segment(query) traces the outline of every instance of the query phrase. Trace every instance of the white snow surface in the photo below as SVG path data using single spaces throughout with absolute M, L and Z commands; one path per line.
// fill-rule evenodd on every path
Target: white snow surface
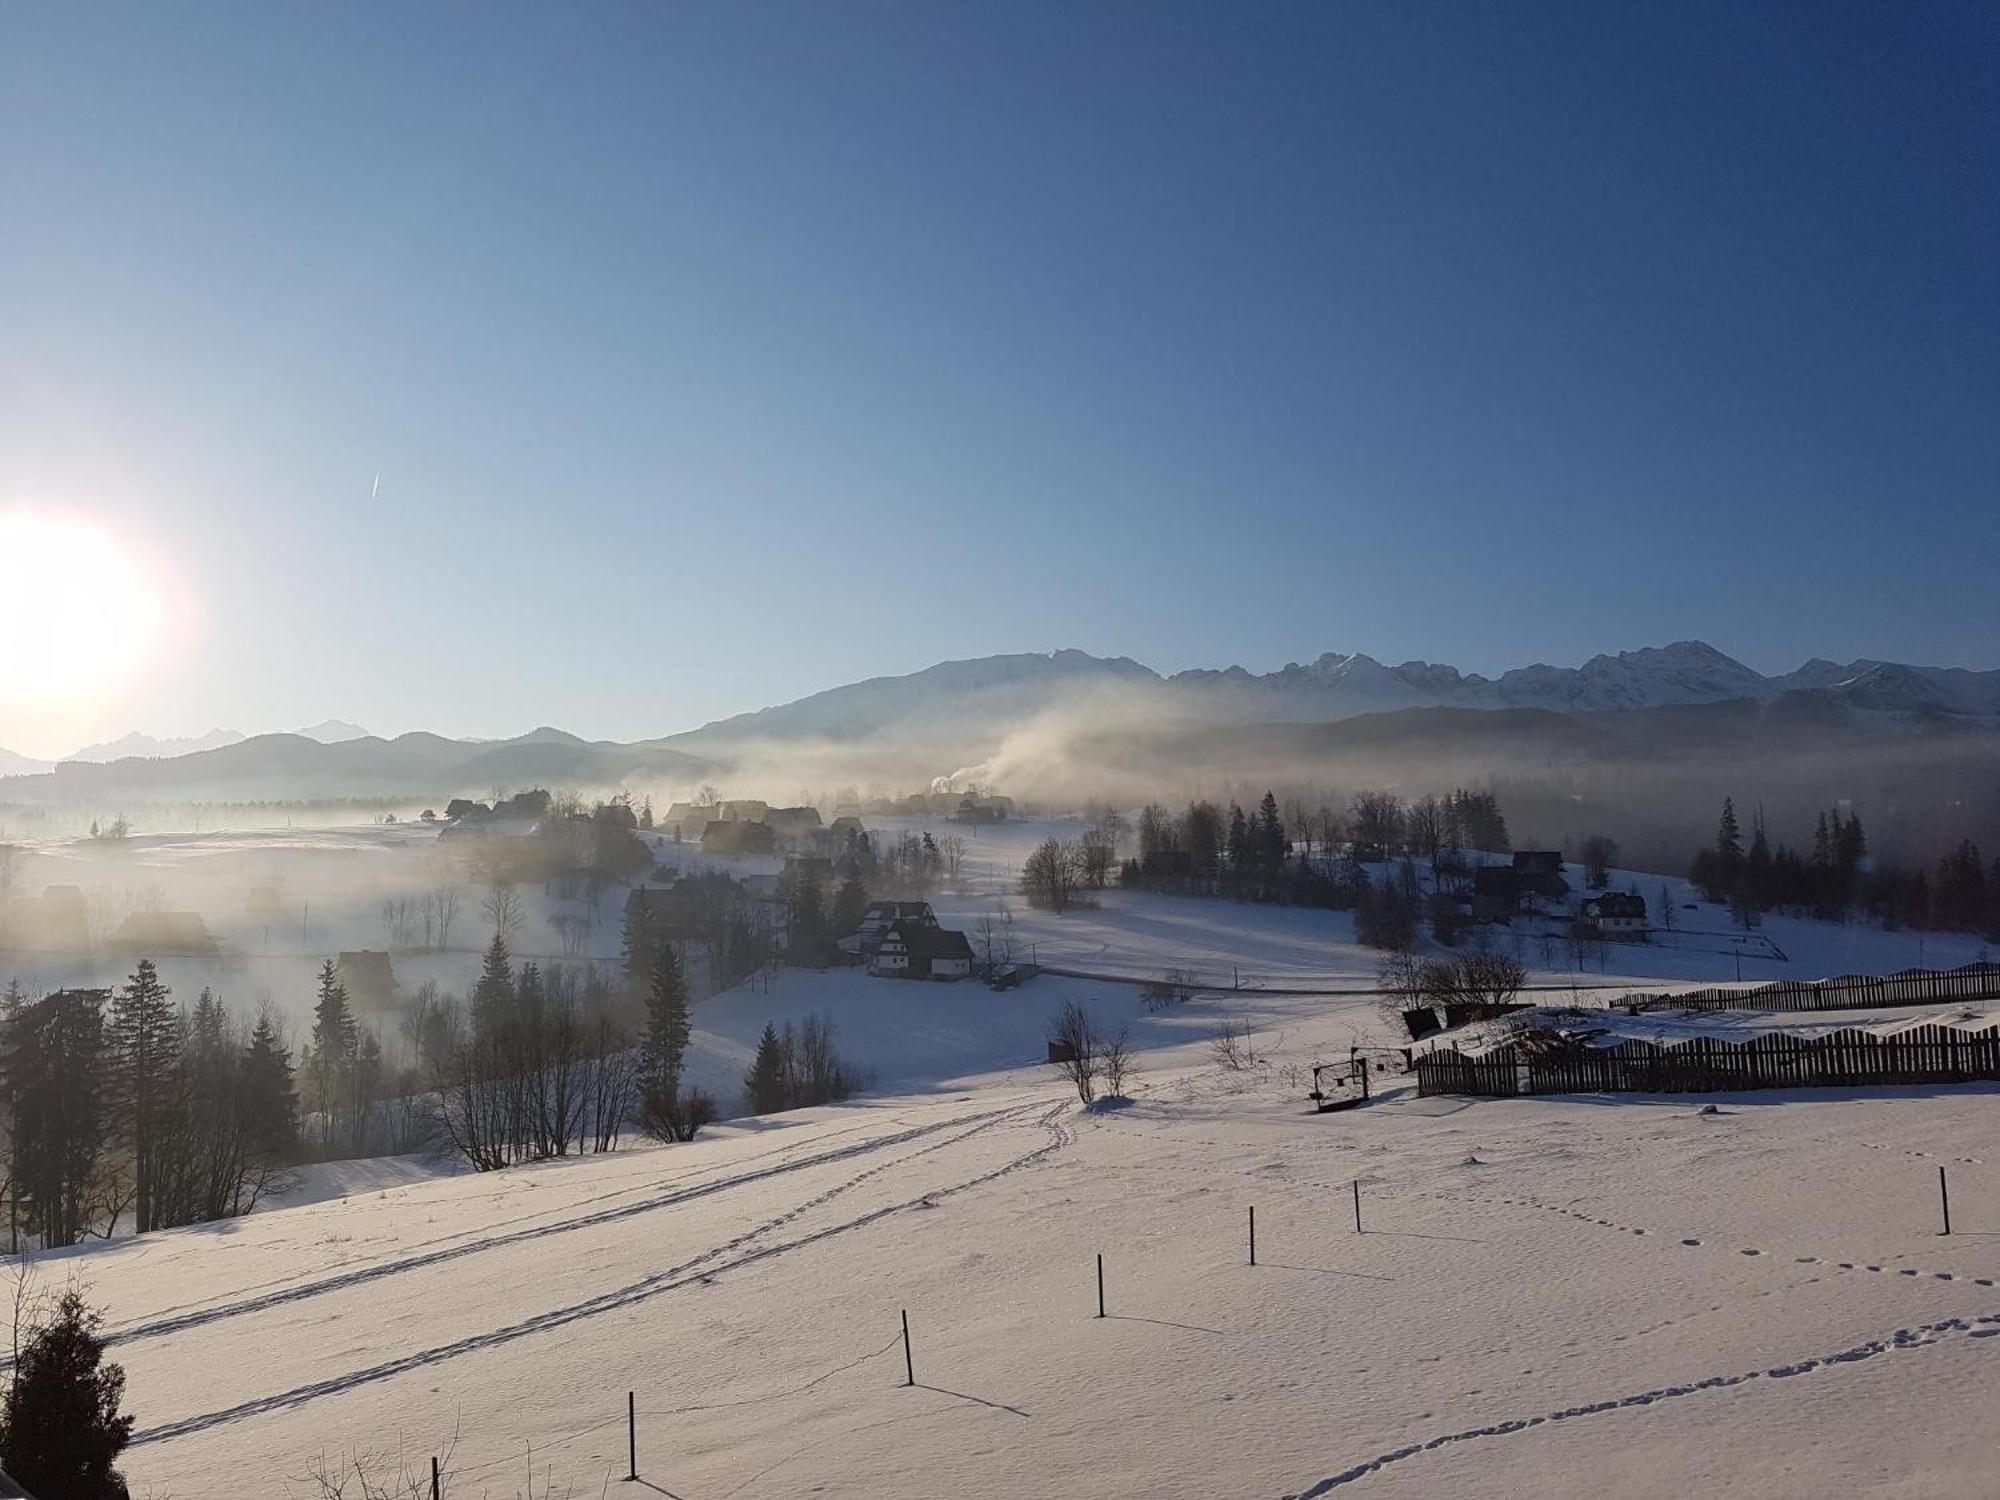
M 999 1068 L 938 1087 L 726 1126 L 694 1144 L 357 1189 L 348 1196 L 49 1257 L 44 1274 L 80 1274 L 105 1307 L 140 1431 L 125 1464 L 137 1494 L 283 1496 L 319 1454 L 401 1452 L 420 1470 L 453 1437 L 445 1494 L 498 1496 L 615 1493 L 626 1470 L 625 1391 L 637 1392 L 639 1474 L 672 1496 L 1409 1496 L 1966 1495 L 1984 1492 L 1995 1456 L 1989 1417 L 2000 1320 L 2000 1191 L 1992 1088 L 1477 1101 L 1416 1099 L 1394 1080 L 1370 1107 L 1323 1117 L 1306 1112 L 1295 1067 L 1340 1056 L 1374 1025 L 1366 1001 L 1286 997 L 1255 1013 L 1268 1066 L 1229 1072 L 1197 1040 L 1234 1007 L 1197 1000 L 1152 1040 L 1126 1106 L 1086 1113 L 1046 1067 Z M 978 1004 L 1039 1017 L 1064 989 L 1045 980 Z M 1958 1234 L 1938 1236 L 1935 1167 L 1950 1167 Z M 905 1388 L 898 1319 L 909 1311 L 917 1387 Z M 1096 1255 L 1104 1255 L 1107 1318 L 1094 1317 Z M 1248 1265 L 1247 1214 L 1256 1207 L 1259 1264 Z M 1365 1232 L 1355 1233 L 1350 1184 L 1359 1181 Z
M 356 1451 L 402 1453 L 420 1473 L 449 1444 L 447 1496 L 517 1496 L 610 1493 L 625 1472 L 624 1392 L 637 1391 L 641 1478 L 684 1500 L 747 1496 L 1790 1496 L 1982 1494 L 1998 1455 L 1988 1422 L 2000 1312 L 2000 1160 L 1994 1087 L 1419 1101 L 1396 1074 L 1368 1108 L 1318 1117 L 1304 1107 L 1311 1064 L 1393 1041 L 1365 990 L 1377 967 L 1343 915 L 1109 892 L 1095 911 L 1031 913 L 1005 887 L 1028 847 L 1075 824 L 1022 822 L 968 836 L 966 889 L 937 901 L 946 923 L 1011 922 L 1019 955 L 1066 968 L 1012 991 L 790 971 L 703 999 L 696 1007 L 692 1076 L 732 1102 L 762 1024 L 823 1010 L 872 1090 L 842 1106 L 723 1123 L 695 1142 L 472 1175 L 414 1158 L 314 1166 L 251 1217 L 44 1256 L 43 1277 L 80 1276 L 105 1310 L 139 1432 L 124 1466 L 139 1496 L 308 1496 L 307 1465 Z M 435 877 L 430 830 L 367 828 L 35 847 L 30 881 L 164 883 L 240 950 L 222 961 L 162 965 L 181 995 L 210 980 L 238 1003 L 269 986 L 298 1013 L 321 955 L 373 942 L 380 898 Z M 1977 942 L 1774 919 L 1747 945 L 1704 906 L 1667 943 L 1612 948 L 1581 975 L 1527 947 L 1539 983 L 1664 988 L 1733 978 L 1742 946 L 1745 981 L 1968 963 Z M 1086 1113 L 1041 1059 L 1048 1012 L 1074 998 L 1141 1049 L 1129 1105 Z M 255 956 L 241 889 L 252 877 L 312 898 L 305 944 L 278 930 Z M 482 937 L 470 889 L 456 952 L 396 957 L 398 976 L 464 989 Z M 1129 980 L 1193 966 L 1210 992 L 1153 1016 Z M 1253 1027 L 1260 1065 L 1225 1069 L 1208 1044 L 1225 1019 Z M 550 901 L 522 933 L 521 951 L 553 956 Z M 1939 1237 L 1936 1168 L 1950 1170 L 1955 1235 Z M 918 1387 L 904 1388 L 897 1315 L 909 1310 Z M 589 947 L 607 961 L 618 949 L 614 899 Z M 1095 1255 L 1101 1254 L 1111 1317 L 1094 1318 Z M 704 864 L 697 847 L 660 842 L 667 863 Z M 1247 1265 L 1246 1215 L 1256 1207 L 1260 1265 Z M 1365 1233 L 1352 1228 L 1353 1182 L 1361 1182 Z

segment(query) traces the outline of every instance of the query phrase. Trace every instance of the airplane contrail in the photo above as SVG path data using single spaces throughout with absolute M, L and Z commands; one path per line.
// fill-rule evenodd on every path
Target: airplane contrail
M 375 474 L 371 487 L 371 500 L 377 497 L 379 493 L 380 477 L 379 469 Z

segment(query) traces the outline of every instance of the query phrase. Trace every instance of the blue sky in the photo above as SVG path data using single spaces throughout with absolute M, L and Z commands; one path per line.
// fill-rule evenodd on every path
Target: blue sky
M 502 734 L 550 721 L 592 736 L 633 738 L 942 658 L 1074 645 L 1159 666 L 1278 664 L 1340 649 L 1490 670 L 1699 635 L 1767 671 L 1818 653 L 2000 667 L 2000 11 L 1987 4 L 1842 5 L 640 5 L 6 6 L 0 25 L 0 505 L 87 515 L 158 563 L 186 623 L 147 678 L 78 707 L 0 707 L 0 745 L 49 754 L 69 731 L 272 729 L 339 714 L 377 729 Z

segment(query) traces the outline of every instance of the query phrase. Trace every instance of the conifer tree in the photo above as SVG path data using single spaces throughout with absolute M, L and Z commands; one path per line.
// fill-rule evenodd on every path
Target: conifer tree
M 268 1014 L 259 1018 L 244 1054 L 243 1073 L 244 1105 L 252 1149 L 260 1165 L 271 1166 L 288 1158 L 296 1147 L 298 1126 L 291 1057 Z
M 309 1106 L 318 1113 L 320 1142 L 329 1146 L 344 1133 L 349 1074 L 354 1060 L 357 1032 L 348 997 L 332 959 L 323 964 L 315 1003 L 311 1040 L 302 1063 L 309 1085 Z
M 868 891 L 857 870 L 850 870 L 842 880 L 834 896 L 830 927 L 832 934 L 837 937 L 848 936 L 858 930 L 869 903 Z
M 0 1039 L 0 1092 L 4 1092 L 10 1170 L 16 1196 L 25 1201 L 28 1226 L 46 1248 L 74 1244 L 89 1228 L 91 1193 L 104 1141 L 107 1065 L 102 990 L 59 991 L 12 1014 Z
M 750 1109 L 753 1114 L 765 1114 L 781 1111 L 788 1106 L 783 1046 L 776 1025 L 768 1022 L 762 1034 L 752 1066 L 746 1075 L 745 1084 Z
M 648 1022 L 643 1056 L 648 1088 L 667 1101 L 677 1094 L 685 1051 L 692 1033 L 685 983 L 678 957 L 671 944 L 663 946 L 650 977 L 647 1001 Z
M 345 987 L 332 960 L 323 963 L 318 983 L 311 1040 L 315 1052 L 339 1063 L 347 1061 L 353 1054 L 357 1030 Z
M 169 988 L 160 982 L 153 960 L 141 959 L 126 985 L 112 999 L 108 1031 L 116 1106 L 122 1117 L 121 1135 L 132 1156 L 134 1175 L 135 1230 L 143 1234 L 160 1226 L 163 1178 L 183 1099 L 178 1087 L 181 1035 Z
M 656 921 L 656 909 L 649 891 L 643 885 L 628 898 L 623 920 L 622 937 L 627 977 L 635 982 L 644 980 L 650 973 L 660 945 Z
M 20 1352 L 13 1378 L 0 1409 L 0 1465 L 29 1492 L 56 1500 L 126 1500 L 129 1491 L 114 1464 L 130 1440 L 133 1418 L 119 1413 L 125 1378 L 121 1366 L 103 1361 L 104 1345 L 96 1331 L 101 1319 L 73 1286 L 56 1301 L 52 1318 L 33 1330 Z
M 1257 817 L 1256 837 L 1258 846 L 1258 861 L 1273 875 L 1283 867 L 1286 843 L 1280 811 L 1273 792 L 1267 790 L 1260 802 Z
M 1750 904 L 1761 911 L 1771 905 L 1770 893 L 1773 871 L 1773 858 L 1762 819 L 1761 812 L 1753 829 L 1751 844 L 1743 865 L 1742 880 L 1745 896 Z
M 1733 805 L 1733 798 L 1726 797 L 1719 823 L 1715 848 L 1718 856 L 1725 866 L 1733 870 L 1743 857 L 1740 829 Z
M 503 935 L 497 931 L 488 945 L 482 964 L 482 972 L 471 993 L 471 1009 L 475 1030 L 490 1035 L 503 1028 L 514 1006 L 516 995 L 508 948 Z

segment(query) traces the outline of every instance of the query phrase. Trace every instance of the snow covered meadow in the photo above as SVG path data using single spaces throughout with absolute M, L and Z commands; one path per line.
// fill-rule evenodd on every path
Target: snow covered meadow
M 1130 1106 L 1086 1113 L 1046 1067 L 1007 1066 L 936 1087 L 723 1127 L 710 1140 L 482 1175 L 435 1178 L 50 1257 L 42 1275 L 81 1274 L 107 1307 L 141 1431 L 126 1464 L 137 1494 L 313 1494 L 301 1480 L 320 1456 L 400 1452 L 419 1470 L 448 1445 L 447 1495 L 608 1494 L 626 1472 L 625 1392 L 635 1391 L 641 1480 L 672 1495 L 1251 1495 L 1971 1494 L 1992 1470 L 1990 1354 L 2000 1315 L 2000 1184 L 1989 1088 L 1666 1099 L 1419 1100 L 1393 1085 L 1368 1109 L 1312 1115 L 1297 1071 L 1371 1026 L 1366 1001 L 1268 1001 L 1253 1068 L 1221 1067 L 1201 1037 L 1226 1008 L 1192 1001 L 1145 1055 Z M 1935 1167 L 1951 1170 L 1956 1233 L 1939 1236 Z M 1041 1013 L 1056 981 L 985 1001 Z M 909 1311 L 916 1387 L 906 1388 L 897 1317 Z M 1096 1319 L 1094 1256 L 1105 1256 L 1106 1319 Z M 1256 1207 L 1259 1263 L 1249 1265 L 1246 1227 Z
M 823 1011 L 871 1088 L 848 1104 L 723 1123 L 695 1142 L 468 1175 L 410 1158 L 313 1166 L 290 1194 L 247 1218 L 65 1250 L 39 1259 L 40 1278 L 81 1277 L 104 1309 L 139 1431 L 123 1468 L 141 1496 L 318 1496 L 312 1470 L 364 1456 L 427 1481 L 436 1454 L 446 1495 L 982 1496 L 1936 1494 L 1979 1493 L 1998 1455 L 1985 1425 L 2000 1316 L 2000 1161 L 1992 1087 L 1490 1100 L 1422 1099 L 1391 1070 L 1368 1108 L 1320 1116 L 1305 1101 L 1311 1065 L 1393 1042 L 1368 991 L 1378 964 L 1344 915 L 1117 892 L 1062 918 L 1026 910 L 1009 885 L 1032 843 L 1074 825 L 1017 823 L 968 837 L 965 889 L 936 903 L 946 925 L 1011 924 L 1017 953 L 1058 969 L 1009 992 L 788 970 L 700 1000 L 689 1074 L 732 1102 L 762 1025 Z M 162 966 L 181 994 L 206 981 L 243 1003 L 264 987 L 302 1008 L 311 969 L 338 948 L 378 946 L 381 895 L 431 877 L 427 831 L 374 829 L 157 841 L 127 857 L 204 912 L 235 953 Z M 1786 959 L 1745 960 L 1745 980 L 1969 962 L 1977 944 L 1771 918 L 1764 929 Z M 1088 1111 L 1041 1057 L 1048 1013 L 1073 998 L 1140 1048 L 1130 1103 Z M 1524 954 L 1542 985 L 1710 983 L 1735 977 L 1723 913 L 1686 913 L 1712 946 L 1616 946 L 1583 973 Z M 249 923 L 239 888 L 273 879 L 313 898 L 303 940 Z M 453 951 L 395 958 L 399 980 L 465 988 L 483 932 L 470 909 Z M 1187 967 L 1214 989 L 1152 1014 L 1134 983 Z M 104 877 L 98 849 L 38 848 L 33 879 Z M 532 912 L 517 948 L 558 957 L 551 902 Z M 1248 1023 L 1255 1057 L 1230 1065 L 1211 1045 L 1224 1023 Z M 586 952 L 609 962 L 618 950 L 617 902 L 606 902 Z M 626 1392 L 634 1392 L 640 1484 L 627 1486 Z M 1955 1233 L 1938 1235 L 1937 1167 L 1950 1171 Z M 663 862 L 708 865 L 691 846 L 659 842 Z M 915 1387 L 907 1386 L 898 1317 L 909 1312 Z M 1096 1318 L 1095 1256 L 1104 1256 L 1107 1317 Z

